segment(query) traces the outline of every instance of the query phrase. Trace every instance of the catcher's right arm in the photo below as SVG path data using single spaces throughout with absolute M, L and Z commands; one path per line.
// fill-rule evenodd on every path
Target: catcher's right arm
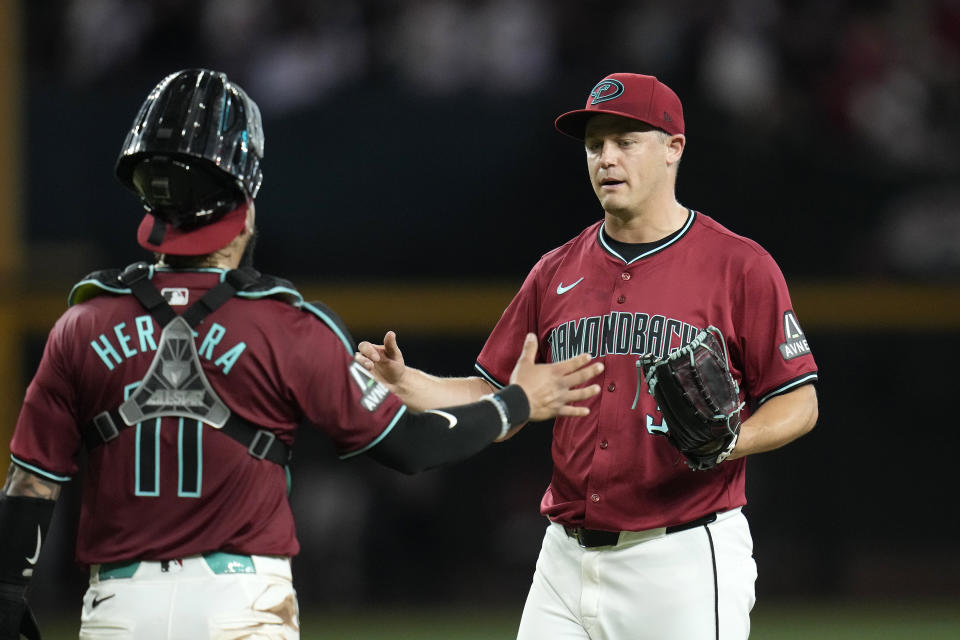
M 644 356 L 637 361 L 638 372 L 646 378 L 649 393 L 657 400 L 667 428 L 666 436 L 673 446 L 682 453 L 693 470 L 705 470 L 713 468 L 727 458 L 735 447 L 741 426 L 740 413 L 744 403 L 740 401 L 738 385 L 730 373 L 725 341 L 719 329 L 710 326 L 700 332 L 688 343 L 665 358 L 660 359 Z

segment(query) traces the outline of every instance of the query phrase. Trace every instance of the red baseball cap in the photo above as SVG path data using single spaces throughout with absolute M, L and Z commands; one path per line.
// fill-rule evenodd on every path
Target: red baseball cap
M 605 113 L 641 121 L 671 134 L 683 134 L 685 129 L 681 102 L 673 90 L 653 76 L 625 73 L 615 73 L 608 76 L 595 85 L 587 99 L 585 108 L 564 113 L 556 119 L 555 126 L 560 132 L 580 140 L 584 139 L 586 123 L 594 114 Z
M 212 253 L 228 245 L 244 229 L 248 203 L 244 201 L 240 206 L 211 223 L 188 230 L 178 229 L 147 212 L 139 226 L 137 236 L 138 242 L 143 248 L 160 254 L 197 256 Z

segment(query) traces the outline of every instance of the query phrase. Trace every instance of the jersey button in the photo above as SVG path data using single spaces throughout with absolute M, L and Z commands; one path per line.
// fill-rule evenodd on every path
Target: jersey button
M 602 440 L 600 443 L 600 448 L 603 449 L 607 449 L 608 447 L 608 441 L 606 440 Z
M 615 391 L 616 387 L 615 383 L 611 382 L 608 386 L 608 391 L 612 392 Z
M 626 298 L 624 295 L 620 295 L 617 299 L 617 302 L 621 304 L 625 302 Z
M 628 272 L 622 272 L 621 275 L 622 280 L 626 281 L 631 279 L 632 275 Z
M 600 497 L 599 494 L 595 493 L 590 496 L 592 502 L 596 503 L 600 501 Z

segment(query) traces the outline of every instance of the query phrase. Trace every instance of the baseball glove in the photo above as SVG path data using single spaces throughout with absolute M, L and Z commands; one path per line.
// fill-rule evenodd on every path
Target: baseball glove
M 741 426 L 740 413 L 744 403 L 740 401 L 738 385 L 730 373 L 725 341 L 721 332 L 715 327 L 711 326 L 700 332 L 688 343 L 665 358 L 641 357 L 637 362 L 638 369 L 646 379 L 649 393 L 656 399 L 664 419 L 665 435 L 669 441 L 686 459 L 688 465 L 695 471 L 711 469 L 728 457 L 736 444 Z

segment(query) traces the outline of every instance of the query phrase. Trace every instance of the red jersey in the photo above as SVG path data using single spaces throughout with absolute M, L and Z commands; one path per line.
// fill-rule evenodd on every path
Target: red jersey
M 245 446 L 197 420 L 169 417 L 148 420 L 121 431 L 117 438 L 90 451 L 84 480 L 77 548 L 77 561 L 88 564 L 140 559 L 163 560 L 216 550 L 247 554 L 293 556 L 299 549 L 287 495 L 286 472 L 280 465 L 252 457 Z M 353 346 L 338 319 L 324 309 L 304 303 L 295 291 L 286 288 L 257 294 L 238 293 L 196 326 L 196 344 L 203 370 L 219 398 L 238 416 L 269 430 L 286 443 L 293 444 L 295 427 L 308 420 L 324 431 L 346 457 L 370 448 L 389 430 L 405 409 L 399 398 L 385 393 L 371 397 L 371 383 L 353 368 Z M 49 335 L 38 371 L 29 385 L 11 445 L 14 462 L 54 480 L 68 480 L 78 472 L 82 427 L 100 412 L 118 407 L 144 377 L 155 355 L 162 329 L 134 297 L 117 291 L 72 306 L 59 318 Z M 151 278 L 179 314 L 221 280 L 224 270 L 172 271 L 157 268 Z M 294 304 L 270 296 L 284 293 Z
M 541 361 L 558 362 L 586 351 L 603 360 L 602 393 L 582 403 L 592 411 L 588 417 L 557 417 L 552 443 L 553 475 L 541 504 L 541 512 L 560 524 L 605 530 L 639 530 L 682 523 L 710 513 L 745 505 L 744 458 L 726 462 L 709 471 L 693 472 L 663 435 L 663 419 L 644 382 L 639 382 L 636 361 L 646 352 L 663 357 L 691 339 L 701 329 L 713 324 L 725 335 L 732 372 L 748 405 L 743 416 L 767 399 L 817 379 L 816 365 L 792 308 L 785 280 L 771 256 L 755 242 L 737 235 L 703 214 L 692 212 L 678 235 L 627 262 L 603 239 L 602 222 L 595 223 L 571 241 L 541 257 L 502 316 L 478 357 L 477 370 L 499 387 L 508 381 L 526 332 L 538 335 Z

